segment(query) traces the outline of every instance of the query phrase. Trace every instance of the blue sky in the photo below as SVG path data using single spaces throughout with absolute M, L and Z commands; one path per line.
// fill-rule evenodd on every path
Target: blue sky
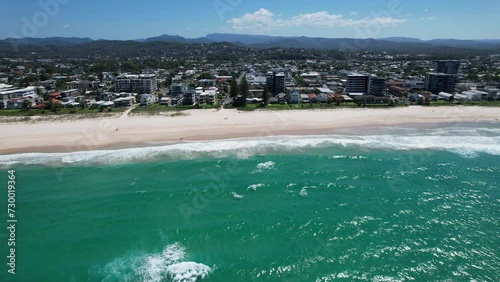
M 424 39 L 443 38 L 470 39 L 500 39 L 500 0 L 417 0 L 353 0 L 349 1 L 329 0 L 196 0 L 58 0 L 0 0 L 0 38 L 15 37 L 45 37 L 54 36 L 77 37 L 89 37 L 95 39 L 140 39 L 164 34 L 179 35 L 190 38 L 200 37 L 210 33 L 239 33 L 296 36 L 375 38 L 394 36 L 416 37 Z

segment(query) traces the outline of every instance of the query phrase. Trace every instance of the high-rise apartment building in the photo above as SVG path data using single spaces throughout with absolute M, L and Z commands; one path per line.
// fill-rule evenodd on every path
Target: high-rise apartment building
M 453 75 L 457 75 L 460 65 L 460 61 L 456 60 L 436 60 L 435 63 L 434 72 L 437 73 L 441 73 Z
M 437 60 L 435 63 L 434 72 L 426 74 L 425 86 L 426 90 L 431 92 L 435 94 L 442 92 L 452 93 L 455 91 L 455 87 L 458 80 L 458 73 L 460 65 L 460 61 L 454 60 Z
M 365 94 L 368 93 L 369 85 L 369 78 L 371 78 L 367 75 L 356 74 L 352 74 L 347 76 L 347 80 L 345 89 L 345 93 L 348 94 L 357 93 L 361 93 Z
M 281 93 L 285 93 L 285 82 L 286 74 L 282 72 L 269 71 L 266 75 L 266 87 L 267 87 L 270 94 L 274 96 Z
M 427 73 L 425 82 L 425 86 L 427 90 L 435 94 L 442 92 L 452 93 L 455 89 L 456 84 L 457 80 L 457 76 L 448 74 L 440 73 Z
M 116 77 L 115 84 L 115 92 L 128 92 L 146 94 L 152 94 L 157 91 L 157 83 L 156 76 L 152 74 L 142 74 L 138 75 L 123 75 Z
M 376 76 L 371 76 L 369 80 L 369 83 L 368 92 L 370 95 L 379 96 L 384 96 L 385 84 L 385 79 L 380 78 Z

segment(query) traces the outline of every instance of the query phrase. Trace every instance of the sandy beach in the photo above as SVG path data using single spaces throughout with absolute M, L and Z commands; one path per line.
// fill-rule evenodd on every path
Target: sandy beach
M 324 110 L 265 111 L 243 112 L 232 110 L 195 110 L 185 111 L 183 116 L 143 116 L 125 115 L 113 118 L 84 119 L 67 121 L 55 116 L 53 121 L 17 122 L 0 123 L 1 141 L 0 154 L 36 152 L 66 152 L 101 149 L 111 149 L 205 140 L 213 140 L 243 137 L 252 137 L 282 135 L 295 135 L 331 133 L 338 129 L 369 126 L 394 126 L 406 124 L 426 124 L 456 122 L 500 122 L 500 109 L 495 107 L 414 107 L 383 109 L 346 109 Z

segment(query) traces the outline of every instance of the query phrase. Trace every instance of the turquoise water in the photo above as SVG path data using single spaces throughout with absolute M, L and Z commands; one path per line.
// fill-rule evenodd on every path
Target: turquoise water
M 16 170 L 17 181 L 16 276 L 8 274 L 5 265 L 8 253 L 4 227 L 0 251 L 4 260 L 0 281 L 332 281 L 336 279 L 378 281 L 401 281 L 414 279 L 418 281 L 500 281 L 500 188 L 500 128 L 496 124 L 444 129 L 401 129 L 366 135 L 353 134 L 218 141 L 136 149 L 65 154 L 31 154 L 0 156 L 5 183 L 8 167 Z M 7 195 L 3 192 L 0 199 L 5 207 Z M 6 222 L 6 214 L 2 212 L 1 222 Z

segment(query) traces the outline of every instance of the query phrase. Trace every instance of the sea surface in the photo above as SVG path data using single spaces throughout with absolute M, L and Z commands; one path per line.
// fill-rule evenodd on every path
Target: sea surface
M 145 148 L 67 153 L 2 155 L 0 159 L 2 185 L 7 187 L 7 169 L 16 170 L 16 275 L 7 274 L 7 192 L 1 193 L 0 228 L 1 281 L 336 281 L 500 281 L 500 124 L 449 124 L 438 128 L 383 128 L 314 136 L 286 136 L 189 143 Z

